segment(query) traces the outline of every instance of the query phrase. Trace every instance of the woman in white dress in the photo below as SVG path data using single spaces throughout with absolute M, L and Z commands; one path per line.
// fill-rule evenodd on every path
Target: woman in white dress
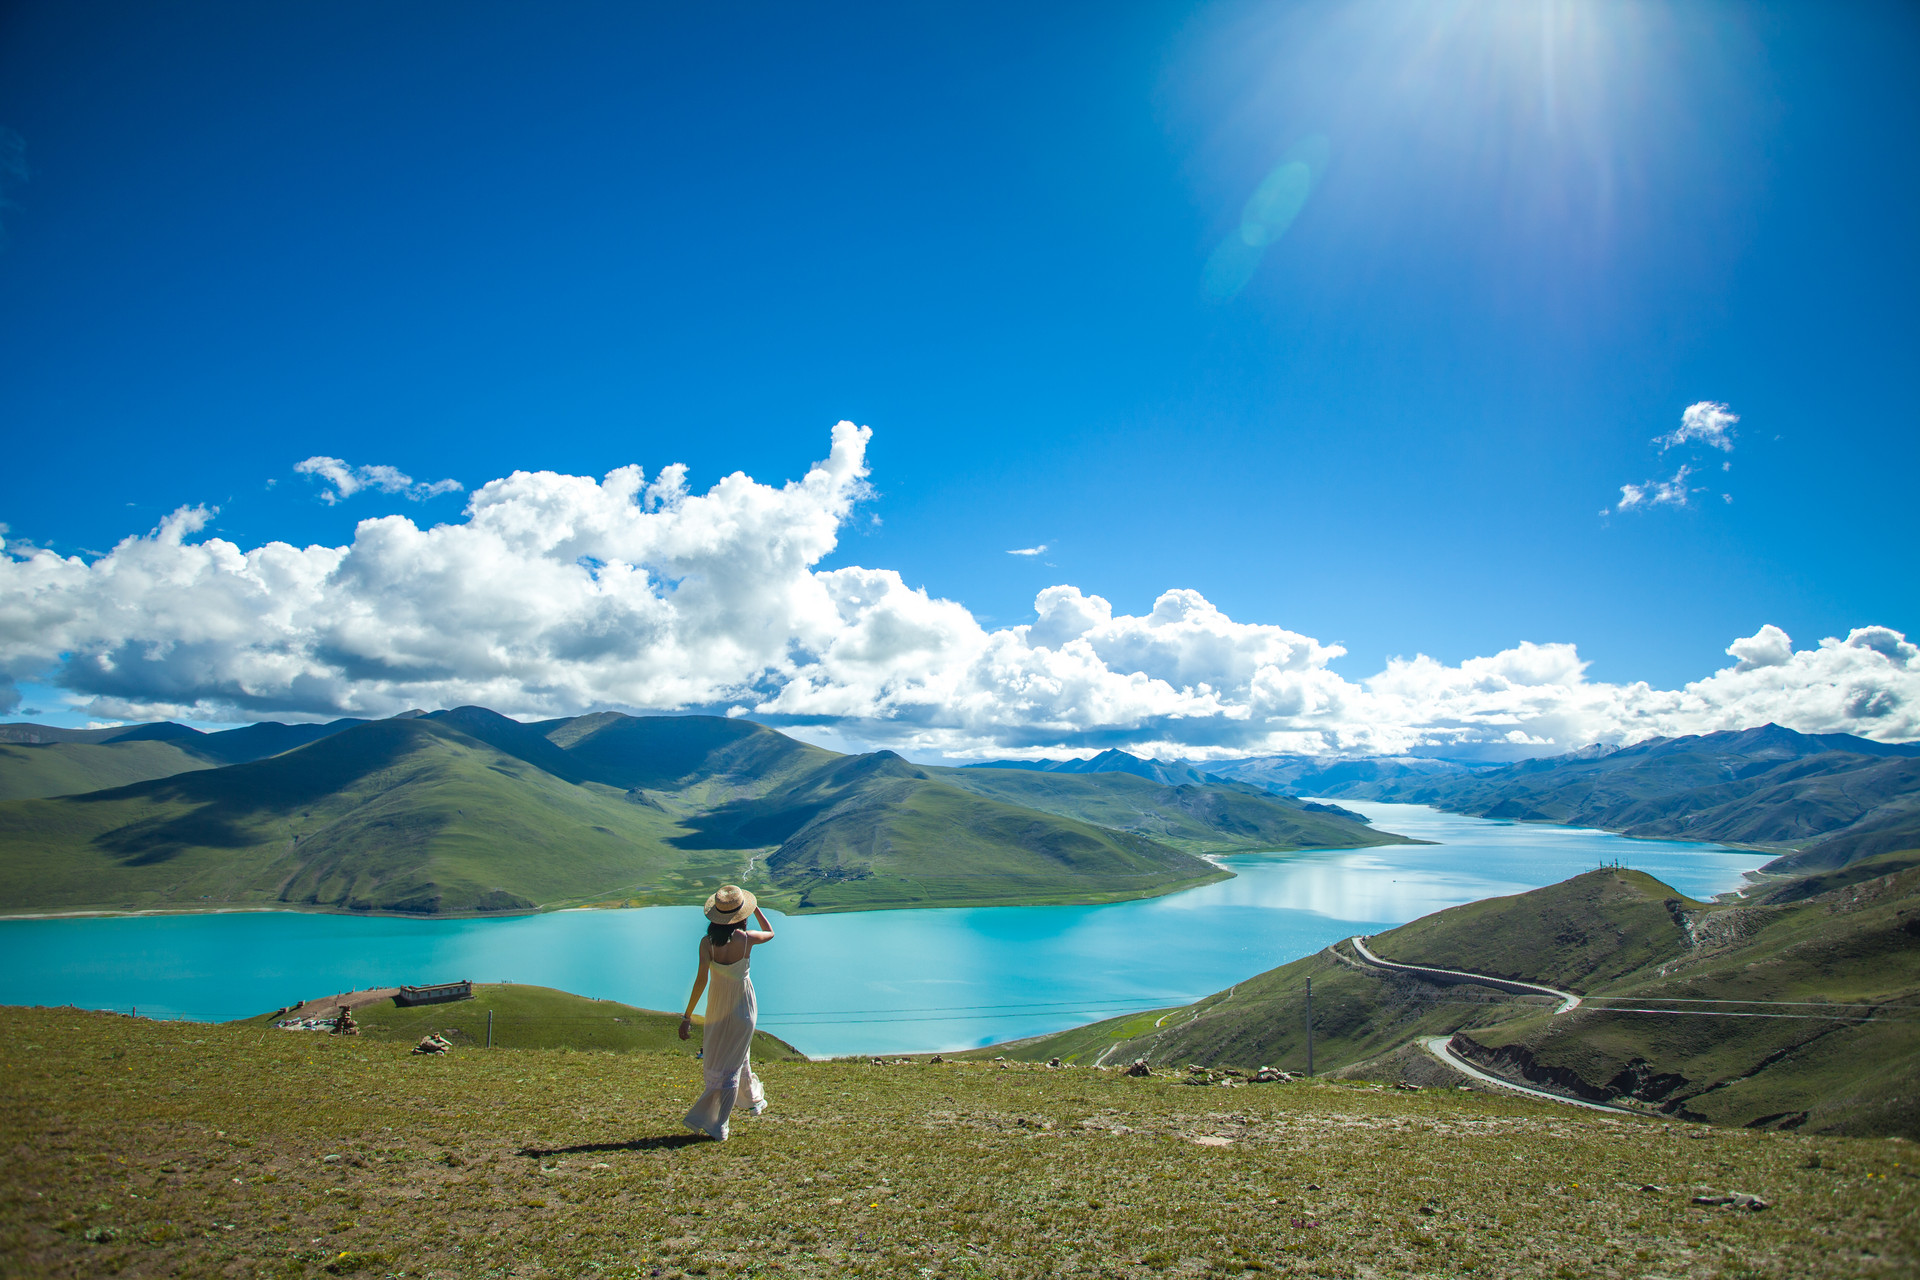
M 704 1093 L 684 1119 L 685 1127 L 722 1142 L 728 1137 L 728 1119 L 743 1090 L 750 1113 L 757 1115 L 767 1106 L 763 1090 L 750 1065 L 750 1049 L 757 1018 L 756 1000 L 749 974 L 749 953 L 754 946 L 770 941 L 775 935 L 752 893 L 733 885 L 723 885 L 704 905 L 710 927 L 699 945 L 699 969 L 678 1033 L 681 1040 L 690 1038 L 693 1014 L 704 990 L 708 1000 L 703 1036 Z M 744 927 L 749 914 L 758 923 L 759 930 Z

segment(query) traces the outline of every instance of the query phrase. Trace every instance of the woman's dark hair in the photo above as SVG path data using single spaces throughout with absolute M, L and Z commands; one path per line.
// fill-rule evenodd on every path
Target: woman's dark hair
M 725 946 L 730 940 L 734 932 L 744 927 L 743 922 L 723 923 L 710 923 L 707 930 L 707 938 L 714 947 Z

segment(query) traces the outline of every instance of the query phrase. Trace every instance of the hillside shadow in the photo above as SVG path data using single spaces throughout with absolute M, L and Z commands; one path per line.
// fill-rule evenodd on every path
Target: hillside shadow
M 131 824 L 97 835 L 91 842 L 94 846 L 117 856 L 122 865 L 131 867 L 146 866 L 168 861 L 191 848 L 240 849 L 259 843 L 258 837 L 208 807 L 180 817 L 162 818 Z
M 749 799 L 730 802 L 705 813 L 683 818 L 681 823 L 690 829 L 688 834 L 670 837 L 667 843 L 687 851 L 763 847 L 781 844 L 829 807 L 830 801 L 782 805 L 778 800 Z
M 694 1145 L 713 1143 L 713 1139 L 704 1134 L 687 1132 L 638 1138 L 627 1142 L 582 1144 L 558 1147 L 525 1147 L 515 1153 L 528 1158 L 541 1159 L 555 1156 L 663 1150 L 674 1150 Z
M 443 731 L 414 721 L 380 721 L 341 732 L 285 754 L 258 761 L 178 775 L 64 798 L 65 802 L 84 809 L 133 801 L 191 808 L 136 821 L 98 833 L 90 843 L 133 867 L 165 862 L 192 848 L 237 849 L 260 843 L 261 836 L 248 825 L 264 814 L 289 814 L 349 790 L 374 773 L 389 769 L 431 745 Z

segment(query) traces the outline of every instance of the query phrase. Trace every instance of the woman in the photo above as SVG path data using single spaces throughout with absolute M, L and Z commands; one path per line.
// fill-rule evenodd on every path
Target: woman
M 751 1070 L 749 1056 L 758 1011 L 750 977 L 748 955 L 754 946 L 770 941 L 775 935 L 752 893 L 733 885 L 724 885 L 707 900 L 704 911 L 711 924 L 699 945 L 699 969 L 678 1033 L 681 1040 L 689 1039 L 694 1009 L 711 981 L 703 1037 L 704 1093 L 683 1121 L 688 1129 L 704 1133 L 721 1142 L 728 1137 L 728 1119 L 744 1084 L 750 1113 L 757 1115 L 767 1106 L 760 1082 Z M 749 914 L 760 925 L 758 930 L 743 927 Z

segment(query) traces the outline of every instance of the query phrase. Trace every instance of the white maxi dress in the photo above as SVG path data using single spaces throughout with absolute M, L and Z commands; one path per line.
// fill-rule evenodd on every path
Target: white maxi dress
M 763 1087 L 750 1067 L 750 1050 L 757 1019 L 756 999 L 749 975 L 748 956 L 730 964 L 710 963 L 706 1018 L 703 1033 L 703 1062 L 705 1091 L 683 1120 L 686 1127 L 723 1141 L 727 1138 L 729 1118 L 743 1092 L 751 1114 L 760 1114 L 766 1105 Z

